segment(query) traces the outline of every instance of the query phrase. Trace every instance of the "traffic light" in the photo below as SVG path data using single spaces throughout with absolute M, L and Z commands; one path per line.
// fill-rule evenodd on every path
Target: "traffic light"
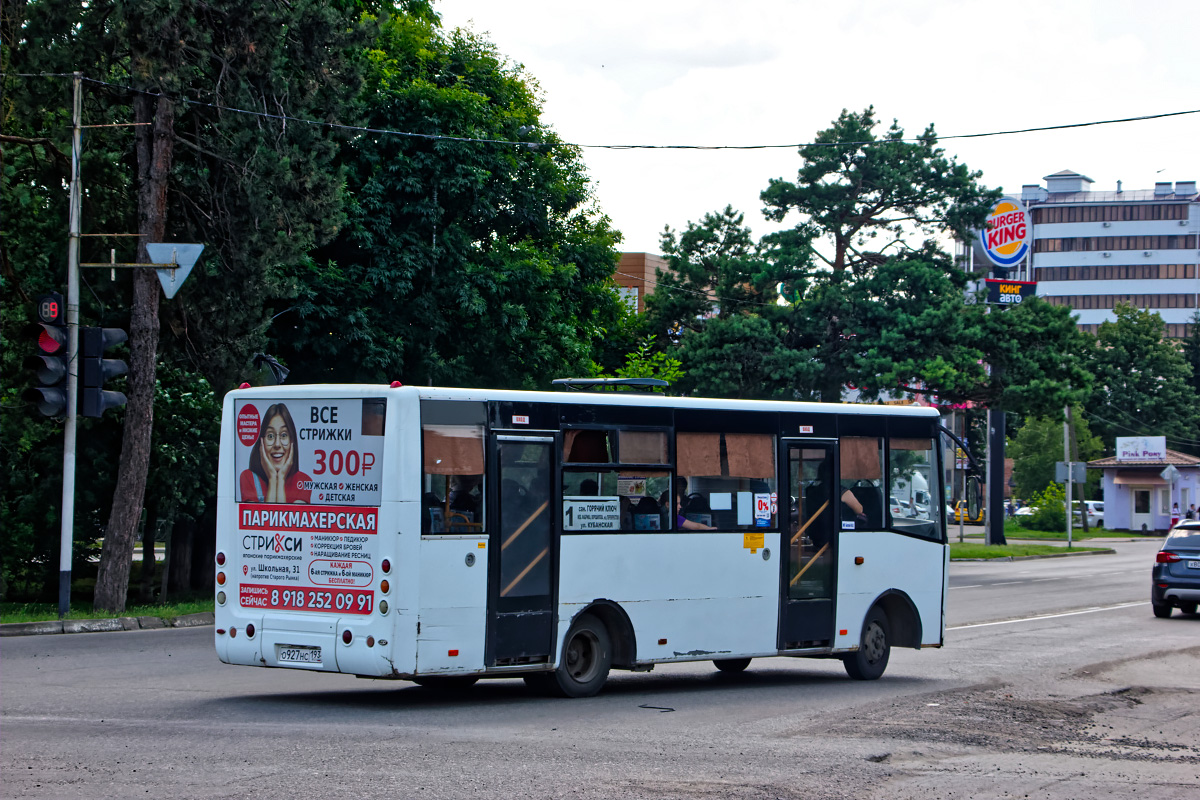
M 100 418 L 107 409 L 126 405 L 127 397 L 121 392 L 104 390 L 104 381 L 126 373 L 129 369 L 125 361 L 103 358 L 104 351 L 110 347 L 125 342 L 128 337 L 124 329 L 88 327 L 80 329 L 80 373 L 78 413 L 82 416 Z
M 42 415 L 49 417 L 63 416 L 67 410 L 67 397 L 66 380 L 68 369 L 68 341 L 64 307 L 62 295 L 56 292 L 39 296 L 36 301 L 39 321 L 28 328 L 29 332 L 36 335 L 36 353 L 25 358 L 23 366 L 34 370 L 39 386 L 26 390 L 23 394 L 23 399 L 34 404 Z

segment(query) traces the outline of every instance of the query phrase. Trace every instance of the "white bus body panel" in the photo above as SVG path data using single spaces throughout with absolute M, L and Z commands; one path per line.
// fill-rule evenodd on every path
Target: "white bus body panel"
M 920 617 L 922 629 L 922 645 L 941 645 L 944 625 L 942 599 L 944 595 L 948 546 L 942 543 L 886 532 L 855 531 L 842 533 L 839 543 L 835 650 L 858 647 L 866 614 L 877 597 L 889 589 L 901 590 L 912 600 Z M 855 564 L 855 557 L 862 557 L 864 561 L 860 566 Z
M 426 537 L 422 542 L 420 558 L 419 619 L 420 627 L 417 635 L 416 671 L 424 675 L 449 672 L 466 673 L 484 671 L 484 649 L 487 618 L 488 552 L 486 535 L 459 535 L 440 537 Z
M 751 654 L 776 654 L 779 599 L 779 533 L 766 533 L 763 540 L 771 555 L 765 560 L 763 548 L 746 548 L 744 533 L 688 532 L 671 534 L 564 535 L 561 540 L 560 614 L 556 653 L 561 653 L 563 639 L 575 614 L 596 600 L 613 600 L 628 614 L 636 634 L 636 660 L 641 663 L 675 660 L 699 660 Z

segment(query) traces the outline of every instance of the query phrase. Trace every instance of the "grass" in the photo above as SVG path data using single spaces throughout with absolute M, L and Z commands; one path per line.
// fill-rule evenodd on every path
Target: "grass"
M 1032 530 L 1006 525 L 1004 531 L 1006 538 L 1016 539 L 1056 541 L 1067 542 L 1067 537 L 1065 531 L 1056 531 L 1052 532 Z M 1086 535 L 1077 527 L 1072 531 L 1072 541 L 1078 541 L 1088 539 L 1095 539 L 1114 538 L 1127 539 L 1141 536 L 1141 534 L 1128 531 L 1110 531 L 1106 529 L 1092 527 Z M 984 533 L 969 533 L 965 538 L 983 538 Z M 951 538 L 955 538 L 952 531 Z
M 1053 545 L 1031 544 L 991 546 L 972 542 L 950 542 L 950 555 L 951 559 L 982 559 L 1003 558 L 1013 556 L 1022 556 L 1045 555 L 1068 552 L 1067 548 Z M 1106 549 L 1093 547 L 1072 547 L 1069 552 L 1093 551 Z
M 121 616 L 131 617 L 142 616 L 158 617 L 169 620 L 179 616 L 214 611 L 214 601 L 210 598 L 206 600 L 195 600 L 169 604 L 156 604 L 127 606 Z M 0 602 L 0 623 L 9 623 L 51 621 L 58 619 L 58 608 L 56 603 L 18 602 Z M 94 612 L 90 603 L 72 603 L 67 619 L 93 619 L 110 618 L 115 616 L 109 612 Z

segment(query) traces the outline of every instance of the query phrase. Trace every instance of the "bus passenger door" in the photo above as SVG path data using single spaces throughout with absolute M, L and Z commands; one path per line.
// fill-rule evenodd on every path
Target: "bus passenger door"
M 556 497 L 555 436 L 498 435 L 494 435 L 494 482 L 498 524 L 491 527 L 487 661 L 490 666 L 543 663 L 550 661 L 554 642 L 554 606 L 558 550 L 552 501 Z
M 841 519 L 834 468 L 834 442 L 785 440 L 790 507 L 781 543 L 782 590 L 778 647 L 782 650 L 827 646 L 833 641 L 837 535 L 836 522 Z

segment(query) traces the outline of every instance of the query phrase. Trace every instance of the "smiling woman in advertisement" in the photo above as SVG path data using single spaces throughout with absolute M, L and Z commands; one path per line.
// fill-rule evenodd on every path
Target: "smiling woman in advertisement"
M 276 403 L 266 410 L 257 440 L 250 453 L 249 467 L 241 473 L 239 485 L 242 502 L 287 503 L 309 503 L 311 499 L 311 477 L 299 470 L 299 455 L 296 429 L 292 416 L 284 403 Z

